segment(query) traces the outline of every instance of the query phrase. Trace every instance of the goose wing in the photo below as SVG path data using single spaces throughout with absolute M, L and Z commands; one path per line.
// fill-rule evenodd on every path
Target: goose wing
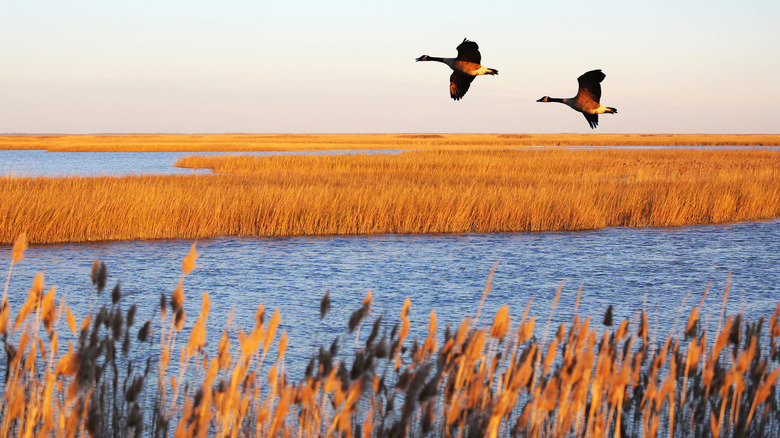
M 600 69 L 587 72 L 578 77 L 579 89 L 575 99 L 582 101 L 582 99 L 589 99 L 596 103 L 600 102 L 601 92 L 601 88 L 600 84 L 606 76 Z
M 480 64 L 481 60 L 481 55 L 478 46 L 476 42 L 470 41 L 464 38 L 463 42 L 457 47 L 458 55 L 456 60 L 471 62 L 478 64 Z
M 597 127 L 598 123 L 598 114 L 591 114 L 583 112 L 584 117 L 585 117 L 588 122 L 591 129 L 595 129 Z
M 454 70 L 450 77 L 450 94 L 452 98 L 457 101 L 461 99 L 465 95 L 469 88 L 472 81 L 474 80 L 475 76 L 468 75 L 455 71 Z

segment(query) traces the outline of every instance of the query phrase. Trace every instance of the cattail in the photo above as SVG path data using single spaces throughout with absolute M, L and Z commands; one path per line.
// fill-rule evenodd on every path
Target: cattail
M 345 362 L 340 362 L 338 367 L 337 376 L 341 382 L 341 389 L 344 393 L 349 389 L 349 385 L 350 381 L 349 377 L 349 373 L 346 368 Z
M 604 315 L 603 321 L 603 325 L 608 326 L 608 327 L 613 325 L 613 306 L 609 305 Z
M 308 379 L 308 378 L 312 377 L 315 361 L 315 357 L 311 357 L 308 362 L 306 368 L 305 367 L 304 377 Z
M 101 306 L 101 307 L 97 313 L 95 321 L 95 326 L 98 327 L 104 324 L 105 328 L 109 328 L 108 311 L 105 305 Z
M 133 380 L 130 386 L 125 393 L 125 401 L 132 403 L 136 401 L 139 395 L 143 389 L 144 382 L 144 378 L 141 376 L 136 376 Z
M 185 312 L 183 308 L 184 307 L 179 307 L 177 311 L 175 313 L 175 327 L 177 331 L 181 331 L 183 329 L 183 325 L 185 321 Z
M 320 319 L 323 319 L 330 309 L 331 305 L 330 292 L 330 290 L 327 290 L 326 293 L 321 300 L 320 305 Z
M 335 338 L 333 342 L 331 344 L 329 350 L 330 356 L 335 357 L 338 353 L 339 347 L 338 343 L 339 339 Z
M 126 327 L 130 327 L 134 324 L 134 320 L 135 314 L 137 310 L 137 306 L 138 305 L 134 304 L 128 309 L 126 317 Z
M 137 337 L 140 342 L 146 342 L 147 339 L 149 334 L 151 325 L 151 321 L 146 321 L 139 331 Z
M 163 292 L 160 293 L 159 306 L 161 311 L 163 315 L 165 315 L 167 303 L 167 298 Z
M 131 344 L 129 330 L 125 331 L 123 338 L 122 348 L 122 352 L 125 357 L 129 352 Z
M 350 379 L 355 380 L 363 374 L 365 367 L 365 360 L 363 354 L 359 352 L 355 354 L 355 356 L 350 372 Z
M 388 352 L 387 345 L 384 338 L 378 343 L 377 343 L 374 349 L 374 354 L 377 358 L 382 359 L 387 358 L 388 356 Z
M 374 322 L 372 326 L 372 329 L 366 341 L 366 346 L 367 350 L 371 346 L 378 336 L 379 329 L 381 324 L 382 318 L 380 315 Z
M 118 281 L 112 291 L 112 304 L 116 305 L 121 299 L 121 293 L 120 284 Z
M 436 395 L 438 391 L 439 381 L 438 377 L 434 376 L 432 379 L 425 384 L 419 394 L 418 398 L 420 403 L 424 403 Z
M 366 315 L 365 307 L 363 305 L 351 314 L 349 319 L 348 324 L 349 333 L 352 333 L 359 325 L 362 320 Z
M 408 391 L 410 384 L 414 377 L 414 372 L 407 369 L 402 372 L 398 379 L 396 383 L 396 388 L 406 391 Z
M 112 310 L 111 314 L 112 316 L 110 321 L 113 337 L 115 340 L 119 339 L 122 333 L 123 323 L 123 317 L 120 311 L 113 312 Z
M 107 278 L 107 269 L 105 263 L 95 260 L 93 263 L 91 278 L 93 285 L 97 287 L 98 295 L 102 292 L 105 287 L 106 282 Z
M 730 334 L 728 339 L 731 344 L 735 346 L 735 348 L 739 346 L 741 335 L 742 318 L 742 314 L 737 314 L 734 322 L 731 328 Z

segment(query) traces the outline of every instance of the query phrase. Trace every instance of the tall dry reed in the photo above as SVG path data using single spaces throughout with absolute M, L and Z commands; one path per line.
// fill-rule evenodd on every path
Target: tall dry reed
M 466 316 L 457 327 L 441 330 L 434 311 L 430 313 L 425 340 L 409 339 L 411 303 L 408 298 L 390 331 L 380 315 L 371 322 L 371 292 L 343 326 L 356 337 L 354 348 L 344 344 L 345 336 L 320 346 L 300 379 L 293 382 L 285 371 L 286 334 L 278 330 L 281 317 L 277 310 L 269 320 L 261 303 L 253 327 L 236 328 L 229 320 L 216 347 L 206 348 L 209 296 L 204 293 L 200 313 L 188 330 L 183 330 L 187 316 L 183 310 L 185 277 L 194 270 L 198 252 L 194 244 L 182 264 L 182 276 L 170 295 L 162 294 L 158 313 L 138 327 L 135 305 L 125 310 L 119 285 L 106 296 L 107 268 L 97 261 L 92 271 L 92 289 L 103 303 L 79 324 L 54 287 L 45 292 L 43 274 L 37 276 L 24 303 L 14 316 L 5 298 L 0 313 L 0 332 L 7 353 L 0 410 L 0 433 L 4 436 L 321 436 L 325 437 L 478 436 L 566 436 L 691 437 L 776 436 L 780 431 L 777 386 L 780 356 L 780 302 L 772 315 L 750 324 L 741 314 L 727 316 L 724 325 L 711 335 L 700 322 L 703 300 L 690 312 L 685 329 L 656 342 L 648 339 L 647 313 L 614 324 L 609 312 L 600 328 L 588 317 L 575 316 L 569 324 L 545 328 L 541 339 L 528 307 L 520 318 L 513 317 L 506 306 L 481 323 L 478 316 Z M 14 247 L 11 266 L 21 261 L 26 243 L 22 235 Z M 321 316 L 326 318 L 331 299 L 327 293 L 320 304 Z M 60 337 L 70 339 L 65 353 L 58 347 Z M 482 299 L 491 289 L 489 280 Z
M 367 154 L 332 156 L 236 156 L 188 157 L 180 160 L 178 166 L 214 168 L 216 175 L 67 178 L 0 178 L 0 242 L 10 243 L 21 231 L 34 243 L 131 239 L 196 238 L 215 236 L 269 236 L 390 233 L 448 233 L 575 230 L 619 226 L 672 226 L 770 219 L 780 216 L 780 154 L 772 151 L 644 150 L 556 150 L 506 151 L 424 151 L 395 154 Z

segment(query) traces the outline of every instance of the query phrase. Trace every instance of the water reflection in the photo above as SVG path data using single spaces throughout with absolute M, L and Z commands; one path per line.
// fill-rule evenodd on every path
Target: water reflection
M 384 315 L 388 325 L 396 322 L 405 298 L 411 297 L 412 336 L 425 337 L 429 311 L 436 310 L 440 328 L 474 314 L 492 265 L 499 263 L 483 313 L 489 319 L 501 305 L 509 304 L 514 318 L 519 318 L 527 302 L 533 297 L 531 309 L 541 327 L 548 316 L 556 288 L 565 280 L 554 323 L 569 322 L 573 316 L 577 287 L 583 287 L 579 313 L 599 321 L 609 303 L 615 306 L 615 320 L 630 319 L 642 308 L 649 309 L 651 326 L 657 324 L 658 336 L 668 334 L 688 292 L 692 294 L 675 325 L 679 330 L 692 306 L 698 302 L 708 283 L 712 281 L 704 312 L 713 330 L 728 277 L 732 275 L 728 312 L 735 313 L 743 308 L 750 319 L 770 316 L 780 298 L 780 221 L 659 229 L 615 228 L 582 232 L 448 235 L 401 235 L 271 238 L 221 238 L 198 241 L 198 267 L 185 281 L 188 324 L 194 323 L 203 291 L 211 295 L 210 335 L 218 337 L 233 308 L 237 327 L 250 329 L 259 302 L 269 309 L 280 308 L 283 328 L 289 332 L 291 359 L 310 354 L 314 337 L 328 340 L 345 332 L 350 313 L 356 309 L 370 288 L 374 293 L 373 316 Z M 181 274 L 181 262 L 192 241 L 174 240 L 31 246 L 22 262 L 14 268 L 10 297 L 13 310 L 19 309 L 36 272 L 44 269 L 47 285 L 55 285 L 79 319 L 86 314 L 89 300 L 90 266 L 96 257 L 108 264 L 110 287 L 119 280 L 129 302 L 140 305 L 139 315 L 153 315 L 161 292 L 170 295 Z M 331 313 L 322 323 L 319 319 L 319 299 L 329 289 L 333 303 Z M 11 246 L 0 246 L 0 267 L 9 265 Z

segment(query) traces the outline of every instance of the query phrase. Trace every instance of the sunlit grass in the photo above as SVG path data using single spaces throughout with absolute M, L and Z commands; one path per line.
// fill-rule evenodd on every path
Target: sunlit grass
M 307 150 L 389 150 L 488 149 L 523 148 L 538 146 L 709 146 L 725 145 L 730 146 L 780 146 L 780 135 L 771 135 L 657 134 L 414 134 L 360 134 L 268 135 L 232 134 L 204 135 L 129 135 L 0 135 L 0 149 L 38 149 L 63 152 L 92 151 L 131 152 L 176 151 L 252 151 Z
M 579 230 L 615 226 L 648 227 L 722 223 L 780 218 L 780 154 L 771 151 L 627 150 L 538 150 L 530 151 L 424 151 L 395 154 L 366 154 L 339 156 L 193 157 L 180 159 L 179 166 L 215 168 L 217 175 L 36 178 L 0 177 L 0 242 L 10 243 L 18 234 L 25 231 L 32 243 L 48 242 L 243 236 L 335 235 L 382 233 L 452 233 Z
M 276 310 L 270 318 L 260 303 L 253 327 L 237 327 L 229 320 L 221 334 L 207 334 L 210 303 L 208 294 L 202 294 L 200 312 L 186 329 L 184 282 L 195 266 L 197 253 L 195 244 L 183 261 L 181 280 L 162 294 L 156 315 L 139 315 L 135 305 L 126 308 L 118 285 L 108 293 L 106 266 L 96 260 L 91 274 L 95 308 L 79 323 L 54 286 L 45 291 L 43 274 L 37 276 L 22 307 L 14 312 L 8 302 L 8 283 L 0 309 L 0 332 L 5 347 L 7 372 L 0 401 L 0 436 L 323 436 L 327 437 L 476 436 L 584 436 L 685 437 L 776 436 L 780 431 L 777 388 L 780 355 L 778 307 L 754 324 L 740 315 L 724 315 L 729 294 L 726 286 L 722 309 L 703 309 L 704 297 L 690 312 L 684 330 L 654 336 L 644 310 L 630 320 L 612 321 L 611 307 L 604 315 L 575 315 L 569 324 L 550 326 L 561 289 L 556 292 L 549 315 L 512 314 L 505 305 L 494 315 L 480 318 L 482 303 L 489 297 L 491 273 L 476 312 L 445 328 L 431 310 L 424 339 L 410 339 L 412 304 L 407 298 L 399 317 L 373 316 L 371 291 L 343 325 L 345 334 L 318 346 L 301 377 L 293 379 L 286 371 L 287 335 L 278 329 L 283 316 Z M 8 276 L 23 256 L 26 240 L 21 235 L 14 246 Z M 331 304 L 329 294 L 311 303 L 325 319 Z M 702 319 L 720 312 L 716 329 L 712 333 Z M 69 339 L 65 350 L 59 339 Z

